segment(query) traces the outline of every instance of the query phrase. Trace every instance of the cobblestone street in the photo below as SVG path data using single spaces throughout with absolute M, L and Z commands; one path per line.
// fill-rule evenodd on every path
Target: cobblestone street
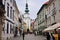
M 25 36 L 24 40 L 45 40 L 45 37 L 41 36 L 36 36 L 33 34 L 29 34 L 25 35 Z M 14 37 L 13 40 L 23 40 L 22 36 L 20 37 L 19 35 L 18 37 Z

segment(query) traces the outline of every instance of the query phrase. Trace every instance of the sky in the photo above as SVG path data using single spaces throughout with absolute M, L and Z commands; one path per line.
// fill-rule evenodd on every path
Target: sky
M 31 15 L 29 15 L 31 19 L 35 19 L 37 16 L 37 14 L 39 10 L 44 3 L 48 1 L 49 0 L 27 0 L 28 1 L 27 4 L 28 2 L 29 14 Z M 24 14 L 25 12 L 26 0 L 20 0 L 16 0 L 17 5 L 20 12 L 20 14 Z

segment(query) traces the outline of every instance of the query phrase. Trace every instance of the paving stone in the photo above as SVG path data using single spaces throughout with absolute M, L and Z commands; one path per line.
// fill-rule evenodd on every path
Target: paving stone
M 45 40 L 45 37 L 43 36 L 36 36 L 33 34 L 27 34 L 26 36 L 25 34 L 24 40 Z M 18 37 L 13 37 L 13 39 L 11 40 L 23 40 L 23 37 L 21 36 L 16 36 Z

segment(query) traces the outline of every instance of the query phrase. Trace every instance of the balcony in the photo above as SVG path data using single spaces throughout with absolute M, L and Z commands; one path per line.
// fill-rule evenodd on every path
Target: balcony
M 2 0 L 0 0 L 0 13 L 5 13 L 5 7 L 2 2 Z

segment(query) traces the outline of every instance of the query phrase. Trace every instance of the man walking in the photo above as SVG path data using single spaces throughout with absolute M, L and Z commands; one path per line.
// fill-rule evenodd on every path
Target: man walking
M 21 29 L 19 29 L 19 33 L 21 37 Z
M 48 32 L 47 31 L 46 36 L 47 40 L 50 40 L 50 36 Z
M 25 35 L 24 31 L 22 35 L 23 36 L 23 40 L 24 40 Z

